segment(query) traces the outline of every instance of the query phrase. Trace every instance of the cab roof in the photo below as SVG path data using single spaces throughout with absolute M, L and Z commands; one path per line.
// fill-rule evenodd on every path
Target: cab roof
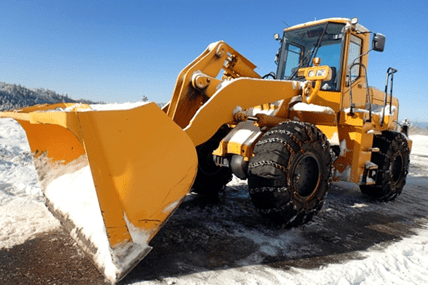
M 351 19 L 347 18 L 329 18 L 325 19 L 313 21 L 312 21 L 301 24 L 300 24 L 284 29 L 284 33 L 286 31 L 298 29 L 305 27 L 315 26 L 320 24 L 329 22 L 334 23 L 340 23 L 348 25 L 351 25 Z M 368 28 L 367 30 L 363 25 L 357 24 L 355 26 L 356 30 L 360 31 L 361 32 L 368 32 Z

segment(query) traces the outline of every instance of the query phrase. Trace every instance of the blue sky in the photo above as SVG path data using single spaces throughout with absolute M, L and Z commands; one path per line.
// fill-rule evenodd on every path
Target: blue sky
M 178 73 L 211 43 L 220 40 L 224 40 L 258 66 L 256 70 L 261 75 L 277 70 L 273 60 L 279 45 L 273 38 L 273 33 L 281 33 L 287 24 L 291 26 L 309 21 L 332 17 L 359 18 L 359 22 L 369 29 L 386 35 L 386 47 L 383 53 L 371 52 L 369 62 L 369 84 L 384 90 L 385 74 L 388 67 L 395 67 L 398 71 L 394 78 L 394 95 L 400 99 L 400 119 L 408 118 L 414 121 L 428 122 L 428 94 L 426 87 L 428 76 L 426 69 L 428 65 L 428 1 L 324 1 L 304 1 L 280 1 L 149 1 L 42 1 L 0 0 L 1 13 L 0 22 L 0 81 L 18 84 L 31 88 L 42 87 L 75 98 L 82 98 L 111 103 L 116 102 L 135 102 L 146 96 L 152 101 L 165 102 L 170 99 Z

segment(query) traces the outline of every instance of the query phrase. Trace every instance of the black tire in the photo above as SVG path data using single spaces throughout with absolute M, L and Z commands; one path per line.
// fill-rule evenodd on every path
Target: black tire
M 201 195 L 214 199 L 218 196 L 218 192 L 225 187 L 225 186 L 232 178 L 232 172 L 230 168 L 217 166 L 214 162 L 212 152 L 217 149 L 221 140 L 228 132 L 230 128 L 222 127 L 212 138 L 203 144 L 196 147 L 198 158 L 198 172 L 192 187 L 192 191 Z
M 369 177 L 375 181 L 376 185 L 364 185 L 360 186 L 362 193 L 371 198 L 381 201 L 389 201 L 394 199 L 401 194 L 406 182 L 406 178 L 408 173 L 410 158 L 410 152 L 406 138 L 402 133 L 389 131 L 385 131 L 380 135 L 375 135 L 373 143 L 373 147 L 378 147 L 381 151 L 373 153 L 371 161 L 379 166 L 377 171 L 369 172 Z
M 332 155 L 329 143 L 325 135 L 314 125 L 307 123 L 289 121 L 280 124 L 264 134 L 254 149 L 255 156 L 251 160 L 249 166 L 249 191 L 253 203 L 265 217 L 276 223 L 288 226 L 297 226 L 309 222 L 316 212 L 320 210 L 331 186 L 333 168 Z

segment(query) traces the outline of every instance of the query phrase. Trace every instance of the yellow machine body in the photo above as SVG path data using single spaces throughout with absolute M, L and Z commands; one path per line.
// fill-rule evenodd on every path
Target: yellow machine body
M 190 190 L 195 179 L 198 167 L 196 147 L 205 143 L 224 125 L 231 131 L 220 140 L 218 148 L 212 154 L 218 157 L 241 156 L 244 162 L 251 160 L 256 143 L 266 131 L 284 121 L 295 120 L 314 124 L 326 135 L 332 144 L 341 145 L 341 152 L 335 163 L 334 179 L 361 183 L 367 162 L 371 160 L 373 136 L 385 130 L 397 130 L 398 102 L 394 97 L 392 104 L 397 111 L 390 114 L 368 113 L 367 108 L 366 75 L 362 73 L 351 85 L 347 84 L 346 72 L 341 73 L 341 91 L 335 92 L 322 90 L 322 82 L 332 79 L 332 69 L 316 59 L 313 66 L 299 70 L 299 75 L 304 76 L 305 81 L 263 79 L 254 70 L 256 66 L 223 41 L 212 44 L 179 74 L 171 100 L 162 110 L 154 103 L 123 109 L 102 109 L 92 105 L 71 104 L 41 105 L 8 112 L 1 112 L 0 117 L 10 117 L 18 121 L 26 132 L 49 208 L 90 256 L 96 265 L 111 283 L 115 283 L 126 275 L 150 250 L 148 243 L 159 230 Z M 73 173 L 78 180 L 82 169 L 89 166 L 93 184 L 88 191 L 95 191 L 103 226 L 107 249 L 101 249 L 84 228 L 74 221 L 71 214 L 62 210 L 52 188 L 56 180 Z M 346 34 L 342 62 L 348 62 L 347 56 L 352 34 L 361 39 L 363 55 L 369 50 L 369 34 L 359 33 L 354 29 L 349 29 Z M 384 102 L 384 93 L 370 87 L 370 104 L 381 106 Z M 290 30 L 328 22 L 350 24 L 348 19 L 329 19 L 289 28 Z M 101 250 L 108 250 L 107 259 L 111 259 L 110 265 L 100 260 Z M 367 66 L 368 54 L 361 56 L 361 63 Z M 352 103 L 350 97 L 350 87 L 353 91 Z M 223 69 L 223 78 L 218 76 Z

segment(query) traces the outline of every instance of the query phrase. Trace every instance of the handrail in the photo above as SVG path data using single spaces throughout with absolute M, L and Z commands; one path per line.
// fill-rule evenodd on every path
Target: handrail
M 384 123 L 385 113 L 385 109 L 387 102 L 387 92 L 389 80 L 390 75 L 391 77 L 390 96 L 390 112 L 392 112 L 392 105 L 393 81 L 393 74 L 397 72 L 398 70 L 391 67 L 390 66 L 387 70 L 386 80 L 385 87 L 384 103 L 383 105 L 382 116 L 381 125 L 382 127 Z
M 362 66 L 364 70 L 364 74 L 366 79 L 366 93 L 367 91 L 366 98 L 367 102 L 366 104 L 366 108 L 368 108 L 369 112 L 369 117 L 368 121 L 370 122 L 372 118 L 372 111 L 370 95 L 368 82 L 367 69 L 365 65 L 359 62 L 354 62 L 349 68 L 349 74 L 348 81 L 350 97 L 350 113 L 352 117 L 354 113 L 355 104 L 353 104 L 352 99 L 352 86 L 351 82 L 352 74 L 352 68 L 355 66 Z

